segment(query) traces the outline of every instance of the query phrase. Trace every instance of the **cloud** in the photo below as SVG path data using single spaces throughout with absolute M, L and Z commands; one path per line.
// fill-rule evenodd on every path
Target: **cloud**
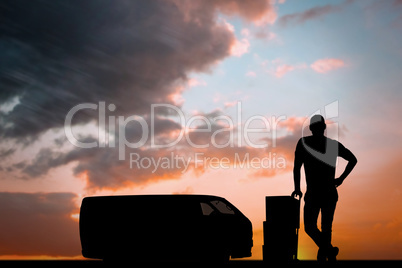
M 283 77 L 288 73 L 300 69 L 305 69 L 309 66 L 305 63 L 292 64 L 284 63 L 282 59 L 275 59 L 271 61 L 265 60 L 260 64 L 266 71 L 266 72 L 279 78 Z M 319 59 L 314 62 L 310 64 L 310 68 L 316 72 L 320 73 L 324 73 L 344 67 L 346 65 L 344 61 L 340 59 L 330 58 L 326 58 L 324 59 Z
M 326 73 L 330 71 L 335 70 L 339 68 L 344 67 L 345 65 L 344 61 L 340 59 L 328 58 L 324 59 L 321 59 L 317 60 L 309 66 L 313 69 L 313 70 L 319 73 Z
M 271 31 L 267 28 L 258 28 L 258 29 L 254 34 L 255 38 L 260 39 L 261 39 L 270 41 L 275 40 L 279 41 L 278 40 L 277 34 Z
M 0 46 L 3 56 L 0 66 L 0 79 L 2 86 L 0 93 L 0 105 L 10 104 L 12 100 L 19 99 L 11 111 L 0 111 L 0 131 L 3 139 L 11 139 L 30 142 L 48 130 L 62 127 L 67 113 L 72 107 L 80 103 L 96 103 L 103 101 L 116 104 L 121 115 L 146 114 L 150 104 L 163 102 L 174 104 L 177 99 L 171 97 L 181 93 L 183 89 L 176 84 L 185 84 L 188 79 L 187 73 L 208 71 L 214 64 L 233 54 L 239 56 L 247 51 L 249 44 L 247 40 L 237 40 L 232 32 L 217 17 L 217 11 L 230 16 L 239 16 L 245 20 L 255 22 L 273 14 L 275 10 L 270 1 L 263 0 L 255 1 L 251 4 L 240 1 L 159 1 L 87 1 L 84 6 L 57 0 L 32 3 L 10 1 L 3 5 L 8 11 L 2 16 Z M 96 113 L 86 112 L 76 117 L 72 124 L 85 124 L 92 120 Z
M 154 143 L 160 145 L 175 142 L 176 145 L 165 148 L 152 148 L 150 139 L 141 148 L 125 148 L 125 160 L 119 160 L 119 141 L 116 139 L 116 147 L 95 148 L 85 149 L 75 148 L 68 151 L 60 151 L 54 148 L 43 148 L 28 162 L 14 168 L 21 171 L 24 179 L 31 179 L 43 177 L 52 169 L 69 164 L 74 163 L 73 172 L 76 177 L 83 178 L 86 184 L 86 189 L 90 191 L 102 189 L 110 189 L 114 190 L 129 187 L 144 185 L 162 180 L 179 179 L 186 172 L 194 171 L 195 175 L 201 174 L 210 168 L 209 164 L 203 165 L 202 163 L 211 159 L 219 159 L 224 161 L 227 167 L 232 166 L 240 159 L 249 168 L 253 158 L 261 159 L 270 155 L 271 152 L 287 159 L 292 159 L 292 152 L 297 141 L 301 134 L 299 123 L 291 118 L 282 122 L 278 125 L 284 134 L 277 138 L 275 148 L 272 139 L 272 133 L 248 135 L 250 141 L 255 144 L 268 144 L 268 148 L 257 148 L 245 142 L 244 132 L 238 133 L 239 129 L 236 122 L 232 123 L 229 118 L 220 109 L 209 113 L 200 113 L 193 115 L 204 120 L 196 120 L 185 128 L 172 119 L 160 117 L 155 117 L 155 127 Z M 130 141 L 137 141 L 142 134 L 136 127 L 132 126 L 126 129 L 126 138 Z M 261 170 L 250 168 L 248 173 L 254 176 L 273 176 L 278 172 L 287 170 L 286 165 L 271 173 L 261 173 Z M 93 142 L 94 138 L 86 138 L 81 142 Z M 178 141 L 180 134 L 184 134 Z M 237 143 L 241 137 L 241 144 Z
M 87 1 L 82 5 L 56 0 L 31 3 L 10 1 L 3 5 L 8 11 L 2 16 L 0 47 L 4 55 L 0 64 L 0 106 L 4 108 L 0 112 L 0 131 L 3 144 L 9 142 L 32 144 L 50 130 L 61 130 L 68 111 L 77 104 L 105 102 L 107 106 L 115 103 L 116 109 L 112 115 L 127 117 L 133 115 L 141 116 L 150 124 L 150 105 L 157 103 L 182 104 L 184 100 L 180 97 L 183 91 L 202 82 L 189 78 L 189 73 L 208 72 L 218 62 L 232 55 L 240 56 L 248 51 L 249 45 L 247 38 L 237 40 L 234 34 L 218 16 L 218 12 L 231 16 L 238 16 L 245 21 L 254 23 L 273 22 L 277 13 L 269 0 L 257 0 L 250 4 L 240 0 L 216 1 L 129 1 Z M 149 169 L 130 168 L 128 161 L 118 161 L 119 131 L 115 123 L 115 147 L 83 149 L 73 147 L 64 140 L 57 139 L 57 148 L 51 142 L 39 149 L 37 154 L 12 166 L 14 171 L 19 169 L 21 178 L 28 179 L 41 178 L 54 168 L 73 163 L 73 174 L 86 179 L 88 189 L 110 188 L 114 189 L 164 179 L 180 178 L 183 168 L 159 169 L 153 174 Z M 174 139 L 183 126 L 172 120 L 169 112 L 161 110 L 154 114 L 155 132 L 152 138 L 161 143 Z M 151 149 L 149 142 L 143 147 L 126 151 L 126 160 L 131 152 L 150 158 L 169 157 L 172 151 L 177 155 L 187 155 L 196 152 L 187 144 L 183 143 L 173 149 Z M 98 110 L 87 109 L 77 113 L 72 122 L 73 126 L 81 130 L 91 124 L 97 126 Z M 134 142 L 141 137 L 141 129 L 138 124 L 130 123 L 126 128 L 125 134 L 128 141 Z M 83 142 L 98 141 L 92 135 L 80 132 L 79 140 Z M 191 134 L 194 141 L 203 142 L 207 137 Z M 9 157 L 15 152 L 2 150 L 0 156 Z M 225 139 L 225 133 L 220 133 L 216 138 Z M 216 124 L 214 130 L 223 127 Z
M 281 78 L 282 77 L 287 73 L 297 69 L 302 69 L 306 68 L 306 66 L 303 62 L 302 64 L 293 65 L 285 64 L 281 64 L 277 65 L 275 69 L 274 74 L 277 78 Z
M 277 66 L 275 72 L 275 76 L 279 78 L 283 77 L 286 73 L 294 70 L 295 68 L 294 66 L 286 64 L 281 65 Z
M 212 11 L 217 10 L 222 13 L 229 16 L 238 15 L 246 21 L 250 21 L 257 25 L 261 25 L 270 24 L 274 23 L 277 17 L 277 13 L 272 1 L 268 0 L 258 0 L 250 2 L 246 1 L 238 0 L 184 0 L 176 0 L 187 12 L 187 18 L 190 19 L 194 16 L 195 12 L 201 10 L 206 13 Z
M 245 75 L 248 77 L 255 77 L 258 75 L 253 71 L 248 71 Z
M 291 25 L 296 25 L 305 23 L 307 21 L 322 17 L 328 14 L 340 11 L 342 7 L 338 6 L 330 5 L 324 5 L 326 6 L 322 6 L 314 7 L 305 11 L 297 13 L 288 14 L 283 16 L 278 19 L 278 24 L 281 26 L 285 27 Z
M 22 173 L 21 178 L 26 179 L 31 179 L 40 178 L 46 175 L 52 169 L 72 163 L 74 163 L 73 174 L 77 177 L 84 178 L 87 190 L 105 188 L 112 189 L 125 188 L 123 187 L 145 184 L 151 181 L 155 182 L 161 179 L 173 179 L 181 177 L 184 166 L 174 166 L 170 168 L 164 168 L 158 169 L 138 167 L 134 163 L 131 167 L 130 160 L 130 154 L 138 155 L 143 158 L 152 159 L 158 159 L 165 158 L 170 160 L 171 152 L 184 156 L 186 151 L 180 147 L 173 151 L 172 148 L 156 149 L 150 147 L 153 140 L 157 144 L 167 144 L 176 140 L 178 133 L 182 130 L 182 126 L 173 120 L 155 115 L 153 127 L 154 134 L 153 139 L 149 138 L 145 145 L 138 148 L 131 148 L 124 146 L 125 151 L 124 156 L 125 160 L 119 160 L 120 144 L 118 130 L 116 135 L 115 146 L 102 148 L 98 147 L 90 148 L 86 149 L 72 146 L 67 141 L 63 141 L 64 145 L 70 145 L 68 150 L 59 150 L 55 147 L 49 147 L 41 148 L 37 154 L 29 161 L 19 166 L 19 168 Z M 142 129 L 136 124 L 129 124 L 126 126 L 125 133 L 126 140 L 133 143 L 141 139 L 144 132 L 151 133 L 151 118 L 147 116 L 146 121 L 148 128 Z M 98 141 L 91 137 L 80 138 L 80 142 L 87 143 Z
M 276 136 L 273 135 L 273 123 L 270 119 L 271 130 L 265 133 L 247 134 L 243 131 L 244 123 L 241 128 L 219 109 L 209 113 L 198 113 L 193 115 L 203 119 L 193 121 L 191 125 L 183 126 L 171 118 L 155 117 L 154 142 L 157 146 L 174 142 L 175 144 L 166 148 L 152 148 L 150 139 L 140 148 L 125 148 L 125 160 L 119 160 L 119 143 L 117 139 L 115 149 L 110 147 L 85 149 L 75 148 L 68 151 L 59 151 L 54 148 L 42 148 L 36 156 L 29 162 L 14 167 L 22 172 L 26 179 L 39 178 L 49 173 L 52 169 L 75 162 L 73 170 L 74 175 L 85 180 L 87 190 L 92 191 L 102 189 L 110 189 L 115 190 L 129 187 L 145 185 L 162 180 L 180 179 L 183 174 L 192 171 L 199 175 L 208 170 L 211 166 L 202 164 L 214 158 L 214 161 L 223 160 L 226 167 L 233 166 L 237 160 L 243 161 L 250 175 L 271 177 L 292 167 L 294 149 L 298 140 L 302 135 L 302 128 L 305 118 L 301 117 L 290 117 L 285 120 L 280 120 L 277 126 Z M 260 169 L 249 168 L 253 158 L 262 159 L 274 153 L 286 160 L 285 166 L 265 172 Z M 136 127 L 132 126 L 126 129 L 126 138 L 130 141 L 137 141 L 142 134 Z M 249 143 L 256 144 L 267 144 L 268 148 L 257 148 Z M 95 140 L 87 137 L 83 142 L 90 142 Z M 246 135 L 250 142 L 245 142 Z M 251 128 L 258 127 L 251 124 Z
M 3 5 L 8 11 L 2 16 L 0 47 L 4 55 L 0 64 L 0 79 L 2 86 L 0 93 L 0 105 L 14 103 L 12 108 L 0 111 L 0 132 L 4 143 L 8 140 L 31 142 L 50 129 L 57 129 L 63 127 L 65 117 L 70 109 L 80 103 L 96 103 L 103 101 L 117 105 L 116 112 L 121 116 L 142 115 L 149 118 L 149 106 L 154 103 L 182 103 L 180 96 L 185 87 L 180 85 L 192 85 L 194 81 L 187 77 L 188 72 L 206 72 L 217 62 L 231 55 L 231 50 L 236 41 L 235 34 L 216 18 L 219 11 L 231 16 L 238 15 L 246 20 L 257 21 L 266 15 L 272 8 L 268 1 L 256 1 L 251 5 L 246 5 L 241 1 L 212 1 L 208 4 L 202 1 L 105 1 L 100 2 L 96 1 L 87 1 L 85 5 L 77 5 L 60 1 L 44 1 L 33 3 L 10 1 Z M 36 177 L 43 175 L 50 168 L 74 161 L 79 161 L 77 170 L 83 170 L 87 160 L 92 158 L 87 151 L 74 149 L 67 153 L 44 148 L 32 161 L 37 166 L 25 165 L 24 174 Z M 74 118 L 73 125 L 85 125 L 98 117 L 98 112 L 87 109 L 78 113 Z M 235 54 L 239 55 L 247 50 L 246 42 L 242 42 Z M 138 132 L 128 131 L 132 138 L 138 137 Z M 115 155 L 111 148 L 107 154 L 110 158 Z M 12 151 L 0 154 L 4 157 L 11 155 Z M 158 125 L 168 121 L 158 120 Z M 149 154 L 158 153 L 151 150 Z
M 78 223 L 72 219 L 71 215 L 78 212 L 75 203 L 76 195 L 72 193 L 18 193 L 0 192 L 0 216 L 0 255 L 40 255 L 44 254 L 52 256 L 76 256 L 80 255 L 80 248 Z
M 241 57 L 241 56 L 249 51 L 250 43 L 248 39 L 246 38 L 250 35 L 248 29 L 243 29 L 241 32 L 243 38 L 239 39 L 235 39 L 230 48 L 230 54 L 237 57 Z M 228 29 L 230 31 L 234 33 L 235 29 L 233 25 L 226 21 L 224 21 L 224 23 Z
M 205 81 L 195 78 L 191 78 L 187 81 L 189 82 L 187 83 L 189 87 L 204 86 L 208 85 L 207 84 Z
M 35 139 L 47 129 L 63 127 L 65 115 L 75 105 L 86 102 L 95 103 L 102 101 L 117 104 L 120 114 L 144 114 L 151 103 L 168 102 L 167 96 L 178 91 L 175 83 L 187 80 L 187 73 L 194 71 L 199 72 L 206 71 L 218 61 L 230 55 L 230 49 L 235 40 L 234 34 L 216 20 L 215 9 L 209 8 L 199 5 L 200 10 L 194 8 L 191 21 L 186 20 L 183 7 L 173 1 L 120 1 L 89 1 L 84 5 L 77 5 L 60 1 L 43 1 L 29 4 L 16 1 L 11 1 L 6 4 L 7 11 L 2 18 L 0 47 L 5 54 L 0 64 L 0 79 L 3 86 L 0 92 L 0 103 L 7 103 L 18 95 L 19 103 L 9 112 L 0 114 L 0 128 L 3 138 L 12 139 Z M 76 117 L 74 124 L 89 122 L 93 114 Z M 228 13 L 231 9 L 223 2 L 226 7 L 221 7 Z M 253 13 L 246 12 L 248 18 Z
M 234 44 L 232 46 L 230 52 L 231 50 L 231 55 L 233 55 L 239 57 L 248 52 L 249 50 L 250 44 L 248 40 L 249 39 L 243 38 L 240 40 L 236 40 Z

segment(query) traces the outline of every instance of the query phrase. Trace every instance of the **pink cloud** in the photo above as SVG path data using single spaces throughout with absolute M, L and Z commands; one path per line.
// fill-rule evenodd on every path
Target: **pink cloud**
M 206 82 L 200 79 L 195 78 L 191 78 L 187 81 L 187 85 L 190 87 L 202 86 L 206 86 L 207 84 Z
M 286 64 L 281 65 L 277 66 L 276 70 L 275 71 L 275 76 L 279 78 L 283 77 L 286 73 L 294 70 L 295 68 L 294 66 Z
M 255 72 L 253 71 L 248 71 L 246 74 L 247 77 L 256 77 L 257 76 Z
M 306 68 L 306 64 L 304 63 L 300 63 L 302 64 L 291 65 L 287 64 L 277 65 L 276 69 L 275 70 L 274 75 L 279 78 L 283 77 L 285 74 L 291 71 L 298 69 L 304 69 Z
M 232 101 L 230 102 L 226 102 L 224 103 L 224 107 L 227 108 L 237 106 L 235 105 L 239 102 L 237 101 Z
M 230 16 L 231 15 L 236 14 L 250 21 L 254 22 L 254 24 L 258 26 L 260 25 L 273 24 L 277 17 L 277 13 L 274 5 L 271 1 L 261 0 L 248 1 L 238 0 L 217 0 L 215 1 L 209 1 L 207 5 L 205 3 L 205 1 L 188 1 L 191 2 L 198 2 L 198 5 L 204 6 L 209 6 L 214 7 L 223 13 Z
M 333 70 L 346 66 L 343 60 L 331 58 L 327 58 L 325 59 L 320 59 L 311 64 L 310 67 L 315 71 L 319 73 L 326 73 Z
M 237 57 L 241 57 L 241 56 L 249 51 L 250 43 L 248 39 L 246 38 L 249 34 L 249 30 L 244 28 L 241 32 L 243 38 L 241 39 L 234 38 L 234 39 L 231 44 L 230 49 L 230 54 Z M 223 22 L 223 23 L 225 27 L 226 27 L 228 31 L 234 33 L 235 29 L 233 25 L 226 21 Z
M 235 56 L 240 57 L 244 54 L 248 52 L 249 52 L 250 43 L 249 42 L 246 38 L 242 38 L 241 40 L 235 40 L 230 49 L 230 53 Z

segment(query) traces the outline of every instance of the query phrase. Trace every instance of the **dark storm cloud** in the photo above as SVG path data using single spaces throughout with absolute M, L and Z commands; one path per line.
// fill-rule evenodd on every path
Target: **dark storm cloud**
M 236 42 L 234 34 L 223 21 L 218 19 L 218 12 L 253 22 L 272 21 L 277 17 L 270 0 L 257 0 L 250 2 L 239 0 L 204 1 L 198 0 L 133 1 L 111 0 L 64 1 L 60 0 L 38 1 L 16 1 L 1 1 L 0 32 L 0 49 L 2 56 L 0 63 L 0 105 L 18 101 L 11 111 L 0 110 L 0 134 L 3 142 L 12 141 L 29 143 L 35 140 L 48 130 L 62 128 L 68 111 L 77 104 L 105 102 L 107 106 L 112 103 L 116 106 L 115 114 L 121 116 L 140 115 L 150 124 L 150 105 L 156 103 L 173 103 L 172 95 L 181 94 L 190 72 L 205 72 L 218 62 L 230 55 L 231 47 Z M 59 150 L 67 140 L 57 137 L 50 148 L 42 148 L 36 156 L 13 165 L 13 169 L 19 169 L 25 179 L 41 177 L 51 169 L 71 163 L 76 163 L 73 171 L 76 176 L 86 174 L 88 188 L 119 188 L 131 183 L 144 183 L 151 180 L 177 177 L 181 175 L 182 168 L 160 169 L 151 174 L 149 170 L 129 169 L 127 161 L 118 160 L 118 148 L 103 148 Z M 168 141 L 183 126 L 167 118 L 168 112 L 160 108 L 154 122 L 155 138 L 160 143 Z M 176 148 L 156 149 L 146 147 L 130 150 L 140 153 L 145 157 L 159 157 L 170 156 L 172 150 L 179 156 L 196 152 L 187 144 L 180 143 Z M 87 109 L 75 114 L 72 124 L 82 125 L 98 119 L 98 111 Z M 130 123 L 126 128 L 126 140 L 135 141 L 142 133 L 138 126 Z M 204 142 L 209 136 L 192 135 L 195 141 Z M 95 141 L 89 134 L 79 138 L 83 142 Z M 226 142 L 226 132 L 219 136 Z M 116 127 L 116 138 L 120 134 Z
M 48 129 L 62 127 L 65 116 L 72 107 L 80 103 L 104 101 L 116 104 L 120 114 L 145 114 L 151 103 L 168 102 L 167 96 L 176 90 L 174 82 L 184 81 L 189 71 L 205 71 L 212 64 L 228 55 L 230 45 L 235 37 L 223 26 L 215 23 L 214 14 L 203 14 L 203 24 L 185 20 L 183 12 L 174 3 L 166 1 L 52 1 L 3 1 L 0 28 L 0 46 L 2 53 L 2 59 L 0 63 L 0 102 L 4 103 L 18 95 L 20 103 L 8 114 L 2 113 L 0 130 L 4 138 L 34 138 Z M 90 115 L 77 117 L 75 123 L 86 122 L 94 117 Z

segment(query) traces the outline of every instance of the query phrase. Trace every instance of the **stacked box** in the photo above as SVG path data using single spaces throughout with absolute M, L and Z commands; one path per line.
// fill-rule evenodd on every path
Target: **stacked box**
M 273 261 L 292 261 L 297 260 L 298 237 L 300 217 L 300 200 L 294 198 L 290 196 L 266 196 L 266 220 L 263 224 L 264 237 L 263 254 L 263 259 L 268 262 Z

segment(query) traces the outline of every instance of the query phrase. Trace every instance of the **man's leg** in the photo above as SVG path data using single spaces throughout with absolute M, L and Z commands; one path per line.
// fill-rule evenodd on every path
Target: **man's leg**
M 319 247 L 320 247 L 321 241 L 321 233 L 318 228 L 317 225 L 317 221 L 320 209 L 320 207 L 315 203 L 310 201 L 306 201 L 305 203 L 304 210 L 304 225 L 305 231 L 312 239 L 317 245 Z
M 336 201 L 327 201 L 325 203 L 321 209 L 321 241 L 323 250 L 325 251 L 329 261 L 335 261 L 336 259 L 336 255 L 338 254 L 339 250 L 336 246 L 336 248 L 332 247 L 331 243 L 332 237 L 332 226 L 336 205 Z
M 336 201 L 329 201 L 325 203 L 325 204 L 321 209 L 321 224 L 322 236 L 321 240 L 322 246 L 328 248 L 333 247 L 331 246 L 332 230 L 332 226 L 336 205 Z

